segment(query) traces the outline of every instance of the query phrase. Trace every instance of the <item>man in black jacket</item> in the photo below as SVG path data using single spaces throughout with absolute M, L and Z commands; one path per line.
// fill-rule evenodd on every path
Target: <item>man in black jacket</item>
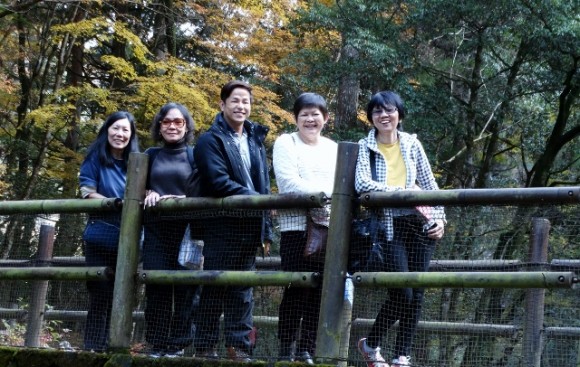
M 207 132 L 200 136 L 195 149 L 195 160 L 200 174 L 201 196 L 208 197 L 225 197 L 233 195 L 254 195 L 270 193 L 270 183 L 264 141 L 268 128 L 254 123 L 248 120 L 253 99 L 251 86 L 243 81 L 233 80 L 224 85 L 220 95 L 220 112 Z M 204 286 L 201 296 L 198 315 L 196 341 L 196 355 L 208 358 L 217 358 L 217 346 L 219 339 L 219 319 L 222 311 L 224 315 L 224 326 L 225 345 L 230 359 L 238 361 L 251 361 L 252 348 L 251 335 L 253 328 L 253 288 L 245 286 L 234 286 L 222 287 Z M 218 216 L 207 219 L 204 231 L 204 270 L 255 270 L 255 261 L 256 249 L 266 243 L 271 242 L 271 225 L 267 213 L 248 213 L 248 211 L 223 211 Z

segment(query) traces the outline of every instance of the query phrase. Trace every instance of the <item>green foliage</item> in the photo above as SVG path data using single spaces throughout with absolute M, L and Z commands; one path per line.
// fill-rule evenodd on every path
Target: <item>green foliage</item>
M 364 108 L 374 91 L 392 89 L 403 96 L 408 114 L 402 125 L 406 132 L 416 133 L 423 144 L 442 189 L 577 185 L 580 181 L 580 119 L 578 114 L 580 29 L 578 1 L 450 0 L 416 1 L 369 0 L 335 1 L 217 1 L 172 2 L 172 9 L 160 3 L 92 1 L 11 2 L 2 6 L 0 52 L 0 193 L 3 199 L 74 197 L 76 193 L 78 169 L 86 150 L 107 115 L 119 109 L 131 111 L 137 119 L 141 148 L 150 147 L 149 128 L 154 115 L 162 105 L 172 100 L 186 105 L 196 121 L 196 135 L 208 128 L 218 110 L 219 89 L 224 83 L 238 77 L 253 83 L 255 98 L 251 119 L 270 127 L 269 146 L 281 132 L 295 129 L 290 110 L 294 100 L 303 91 L 315 91 L 328 98 L 332 120 L 324 134 L 338 141 L 356 141 L 367 134 L 370 126 L 365 125 Z M 447 234 L 437 256 L 450 259 L 507 258 L 525 255 L 526 229 L 521 227 L 522 216 L 513 211 L 496 227 L 480 220 L 493 214 L 482 208 L 476 213 L 459 212 L 448 219 Z M 474 317 L 507 320 L 520 308 L 519 294 L 473 291 L 451 292 L 454 307 L 447 315 L 460 321 Z M 5 255 L 30 254 L 35 246 L 32 236 L 34 222 L 9 217 L 5 225 L 15 225 L 10 231 L 0 231 Z M 578 216 L 574 208 L 567 208 L 557 215 L 549 245 L 571 258 L 577 258 L 577 227 L 564 221 Z M 451 338 L 445 357 L 464 365 L 472 364 L 479 345 Z M 64 215 L 58 233 L 71 233 L 58 248 L 65 256 L 78 251 L 83 220 L 66 222 Z M 333 123 L 347 91 L 355 98 L 354 128 L 340 131 Z M 508 341 L 483 340 L 487 362 L 501 364 L 492 357 L 514 346 Z M 342 79 L 352 80 L 355 91 L 340 90 Z M 444 295 L 426 313 L 438 316 Z M 508 303 L 505 312 L 493 313 L 493 303 Z M 552 309 L 566 302 L 554 296 Z M 349 47 L 355 56 L 345 56 L 344 49 Z M 558 315 L 549 315 L 550 320 L 558 320 Z M 474 316 L 468 311 L 481 310 Z
M 26 330 L 27 326 L 25 322 L 13 320 L 0 319 L 0 345 L 9 346 L 24 346 Z M 44 348 L 53 347 L 57 347 L 60 340 L 62 340 L 70 330 L 59 328 L 63 321 L 53 320 L 45 320 L 39 336 L 40 346 Z M 19 309 L 28 309 L 28 305 L 21 297 L 18 299 Z M 46 309 L 49 310 L 53 308 L 46 304 Z

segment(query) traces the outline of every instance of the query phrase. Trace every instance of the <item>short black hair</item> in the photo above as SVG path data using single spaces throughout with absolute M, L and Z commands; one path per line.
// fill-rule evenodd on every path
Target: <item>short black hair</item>
M 160 132 L 161 126 L 160 122 L 163 120 L 170 110 L 177 109 L 181 112 L 184 117 L 186 124 L 187 131 L 184 136 L 184 139 L 186 143 L 192 142 L 194 138 L 194 131 L 195 125 L 193 119 L 190 114 L 187 108 L 183 105 L 179 103 L 173 102 L 169 102 L 161 107 L 159 111 L 154 118 L 150 129 L 151 135 L 155 142 L 163 142 L 164 140 Z
M 320 95 L 315 93 L 307 92 L 302 94 L 294 101 L 293 112 L 296 120 L 298 119 L 298 115 L 302 109 L 311 107 L 319 109 L 323 114 L 326 118 L 328 115 L 328 110 L 327 105 L 325 99 Z
M 372 123 L 372 111 L 378 106 L 384 108 L 388 106 L 392 106 L 396 107 L 399 114 L 399 119 L 403 120 L 405 116 L 405 109 L 404 104 L 400 96 L 396 93 L 392 91 L 382 91 L 373 95 L 370 100 L 367 106 L 367 117 L 368 121 Z
M 250 96 L 250 102 L 253 102 L 253 99 L 252 88 L 250 84 L 246 82 L 239 80 L 232 80 L 224 85 L 221 90 L 220 95 L 220 97 L 221 101 L 225 102 L 228 97 L 232 94 L 233 90 L 237 88 L 241 88 L 245 89 L 249 92 Z
M 99 130 L 96 138 L 87 151 L 87 157 L 91 154 L 98 154 L 99 162 L 104 166 L 110 166 L 114 165 L 114 158 L 111 153 L 108 138 L 108 128 L 118 120 L 127 119 L 130 124 L 131 134 L 128 145 L 123 151 L 123 160 L 127 165 L 130 152 L 139 152 L 138 139 L 136 129 L 135 117 L 130 113 L 126 111 L 118 111 L 109 115 Z

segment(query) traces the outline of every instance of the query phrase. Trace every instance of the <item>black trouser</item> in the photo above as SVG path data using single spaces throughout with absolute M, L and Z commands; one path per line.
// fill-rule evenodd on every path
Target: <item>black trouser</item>
M 106 281 L 87 281 L 87 287 L 89 298 L 89 305 L 85 328 L 84 339 L 84 350 L 104 351 L 107 349 L 110 324 L 110 317 L 112 308 L 114 285 L 114 280 Z M 117 254 L 118 250 L 116 246 L 102 246 L 87 242 L 85 244 L 85 260 L 87 266 L 107 266 L 114 270 L 116 268 Z
M 316 345 L 316 336 L 318 324 L 322 291 L 322 287 L 312 288 L 299 288 L 290 286 L 285 288 L 279 311 L 278 336 L 281 348 L 280 356 L 288 356 L 293 342 L 297 341 L 297 353 L 308 351 L 313 356 Z M 322 274 L 324 266 L 323 262 L 311 261 L 304 257 L 303 253 L 306 242 L 306 231 L 286 231 L 281 233 L 280 249 L 281 259 L 281 266 L 283 271 L 310 271 Z M 296 341 L 299 332 L 300 330 L 300 340 Z
M 423 302 L 424 288 L 394 288 L 387 290 L 388 296 L 378 314 L 369 334 L 367 342 L 369 346 L 375 347 L 380 344 L 383 333 L 398 320 L 399 324 L 394 351 L 394 357 L 409 356 L 414 337 L 415 336 Z M 393 221 L 394 229 L 393 241 L 385 241 L 381 243 L 383 249 L 384 267 L 381 271 L 396 272 L 423 272 L 428 270 L 430 261 L 435 248 L 435 240 L 428 238 L 424 232 L 422 222 L 416 217 L 411 216 L 407 217 L 395 217 Z
M 146 325 L 146 340 L 156 349 L 162 351 L 173 352 L 184 348 L 193 342 L 195 327 L 193 323 L 194 305 L 194 297 L 199 287 L 194 285 L 164 285 L 148 284 L 145 289 L 146 301 L 145 315 Z M 143 270 L 188 270 L 178 263 L 179 248 L 187 225 L 187 221 L 161 221 L 154 223 L 146 223 L 143 250 Z
M 200 299 L 199 312 L 196 319 L 197 330 L 195 344 L 197 353 L 202 353 L 209 349 L 216 348 L 219 341 L 219 320 L 222 313 L 224 314 L 224 335 L 226 347 L 234 347 L 247 353 L 252 354 L 253 344 L 250 338 L 253 328 L 253 288 L 246 286 L 235 286 L 221 287 L 204 285 Z M 239 218 L 222 220 L 215 218 L 207 221 L 204 230 L 204 270 L 255 270 L 255 259 L 257 246 L 261 245 L 261 219 L 252 221 Z

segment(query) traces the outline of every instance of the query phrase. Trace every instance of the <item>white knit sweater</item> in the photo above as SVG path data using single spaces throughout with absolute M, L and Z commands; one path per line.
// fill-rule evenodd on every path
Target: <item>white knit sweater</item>
M 318 144 L 314 146 L 305 144 L 300 138 L 297 132 L 289 134 L 282 134 L 275 142 L 273 152 L 273 165 L 279 193 L 310 193 L 323 192 L 331 198 L 333 188 L 337 155 L 337 143 L 325 137 L 320 137 Z M 280 231 L 304 231 L 306 227 L 306 210 L 280 210 Z

